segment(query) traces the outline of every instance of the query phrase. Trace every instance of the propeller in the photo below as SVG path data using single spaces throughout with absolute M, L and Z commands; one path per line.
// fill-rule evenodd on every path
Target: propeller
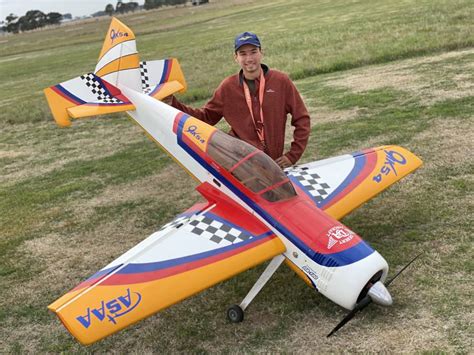
M 384 284 L 380 281 L 377 282 L 370 286 L 370 288 L 366 296 L 361 299 L 356 305 L 336 326 L 327 336 L 328 337 L 332 336 L 336 332 L 341 328 L 348 322 L 359 312 L 366 308 L 370 303 L 374 302 L 382 305 L 387 306 L 392 304 L 392 300 L 390 294 L 386 288 L 409 266 L 418 258 L 424 253 L 420 253 L 415 257 L 407 264 L 394 276 Z

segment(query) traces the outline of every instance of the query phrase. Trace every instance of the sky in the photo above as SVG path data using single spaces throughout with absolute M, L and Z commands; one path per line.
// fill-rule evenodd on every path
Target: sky
M 18 16 L 22 16 L 29 10 L 39 10 L 45 13 L 54 12 L 58 12 L 62 14 L 71 13 L 73 17 L 80 16 L 89 15 L 98 11 L 104 10 L 107 4 L 111 4 L 115 6 L 118 0 L 35 0 L 31 1 L 25 0 L 0 0 L 0 21 L 4 20 L 11 12 Z M 141 5 L 144 3 L 144 0 L 133 0 Z M 129 2 L 129 0 L 123 0 L 123 2 Z

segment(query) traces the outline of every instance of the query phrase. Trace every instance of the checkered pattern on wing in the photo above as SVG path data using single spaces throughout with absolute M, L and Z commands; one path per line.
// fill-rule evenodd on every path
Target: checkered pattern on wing
M 315 172 L 312 173 L 302 169 L 295 169 L 287 171 L 287 174 L 292 176 L 296 178 L 300 183 L 313 197 L 318 203 L 323 200 L 327 197 L 330 186 L 326 183 L 322 181 L 321 177 Z
M 174 228 L 184 224 L 191 218 L 188 216 L 178 216 L 178 217 L 173 220 L 173 221 L 168 223 L 163 226 L 162 227 L 160 230 L 163 230 L 170 227 Z
M 202 215 L 191 221 L 188 225 L 190 232 L 205 238 L 217 244 L 228 245 L 248 240 L 253 237 L 250 234 L 235 228 L 227 224 Z
M 103 103 L 122 103 L 122 101 L 114 97 L 110 96 L 100 82 L 96 79 L 94 74 L 90 73 L 89 74 L 83 75 L 82 74 L 81 78 L 85 83 L 86 85 L 97 98 L 97 100 Z
M 147 94 L 150 92 L 150 88 L 147 63 L 146 61 L 142 61 L 144 62 L 140 62 L 140 73 L 142 86 L 142 90 Z

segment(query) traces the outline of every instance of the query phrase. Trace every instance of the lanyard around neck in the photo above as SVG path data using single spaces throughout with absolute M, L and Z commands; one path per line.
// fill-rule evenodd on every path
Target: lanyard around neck
M 254 116 L 252 108 L 252 101 L 248 84 L 244 78 L 243 82 L 243 86 L 246 102 L 250 112 L 255 129 L 259 139 L 263 146 L 265 148 L 264 131 L 264 124 L 263 111 L 262 106 L 263 108 L 263 102 L 265 86 L 265 78 L 263 73 L 263 69 L 261 69 L 260 77 L 259 90 L 259 96 L 260 116 L 260 120 L 261 121 L 257 122 Z

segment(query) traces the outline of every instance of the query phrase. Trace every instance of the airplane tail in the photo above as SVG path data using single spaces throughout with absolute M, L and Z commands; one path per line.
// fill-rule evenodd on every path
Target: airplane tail
M 79 118 L 124 111 L 129 111 L 135 108 L 125 95 L 121 93 L 120 87 L 127 87 L 139 92 L 142 92 L 159 100 L 172 94 L 186 91 L 187 85 L 182 71 L 178 61 L 174 58 L 154 61 L 140 61 L 136 47 L 135 35 L 132 30 L 117 19 L 113 18 L 106 35 L 96 68 L 93 73 L 88 73 L 45 89 L 44 92 L 56 123 L 61 126 L 71 126 L 71 118 Z

